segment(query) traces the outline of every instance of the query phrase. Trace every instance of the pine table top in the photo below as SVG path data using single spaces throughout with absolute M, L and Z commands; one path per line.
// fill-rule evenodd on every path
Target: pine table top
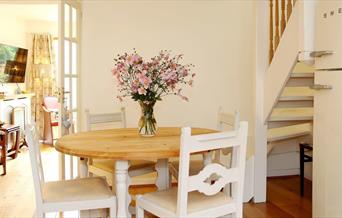
M 143 137 L 139 135 L 137 128 L 123 128 L 106 130 L 102 130 L 86 132 L 82 132 L 75 134 L 64 136 L 57 141 L 55 147 L 58 151 L 66 154 L 86 158 L 105 159 L 128 160 L 160 159 L 164 158 L 179 157 L 181 128 L 175 127 L 159 127 L 155 136 L 151 137 Z M 192 128 L 192 134 L 194 135 L 218 132 L 214 130 L 199 128 Z

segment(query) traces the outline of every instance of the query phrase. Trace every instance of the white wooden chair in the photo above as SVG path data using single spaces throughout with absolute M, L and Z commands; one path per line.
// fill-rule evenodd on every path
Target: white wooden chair
M 240 122 L 240 126 L 238 130 L 210 134 L 191 136 L 191 129 L 188 127 L 182 129 L 182 133 L 180 141 L 180 166 L 178 188 L 175 187 L 167 190 L 137 196 L 136 204 L 136 210 L 137 218 L 144 217 L 144 209 L 155 215 L 161 217 L 218 217 L 230 214 L 234 217 L 242 217 L 243 203 L 242 201 L 245 165 L 248 126 L 248 122 Z M 190 159 L 190 154 L 201 152 L 213 151 L 228 148 L 232 148 L 232 166 L 229 168 L 219 163 L 211 163 L 207 165 L 196 175 L 189 175 Z M 226 191 L 231 184 L 233 192 Z M 213 174 L 217 180 L 211 180 Z
M 34 184 L 36 203 L 36 210 L 35 217 L 45 217 L 45 213 L 78 210 L 86 210 L 104 208 L 109 208 L 110 218 L 116 217 L 116 198 L 110 189 L 105 179 L 100 177 L 85 178 L 81 179 L 47 182 L 44 181 L 44 174 L 43 170 L 37 131 L 34 125 L 27 125 L 26 130 L 26 139 L 28 144 L 31 162 L 32 172 Z
M 191 160 L 189 174 L 193 175 L 197 174 L 206 165 L 212 162 L 221 163 L 226 166 L 230 166 L 231 160 L 231 154 L 230 149 L 222 149 L 219 151 L 214 152 L 214 155 L 210 153 L 205 153 L 202 158 L 195 159 L 196 157 Z M 250 146 L 247 146 L 247 154 L 245 175 L 244 192 L 243 200 L 246 202 L 250 201 L 254 195 L 254 147 Z M 217 128 L 219 131 L 230 130 L 238 129 L 239 125 L 240 117 L 240 112 L 236 110 L 234 114 L 230 113 L 224 113 L 220 107 L 218 114 Z M 176 180 L 178 176 L 179 162 L 177 161 L 171 161 L 169 168 L 171 174 Z M 198 156 L 197 154 L 192 156 Z
M 227 166 L 231 165 L 230 164 L 230 153 L 231 149 L 227 149 L 223 150 L 219 150 L 214 152 L 214 160 L 213 158 L 213 154 L 211 153 L 204 153 L 202 159 L 194 159 L 190 161 L 190 167 L 189 171 L 190 175 L 194 175 L 198 173 L 199 171 L 203 169 L 204 166 L 214 161 L 218 163 L 219 162 L 223 163 Z M 240 120 L 240 116 L 238 111 L 235 112 L 235 114 L 224 113 L 221 109 L 219 109 L 218 116 L 218 130 L 223 131 L 228 126 L 230 130 L 234 130 L 238 129 L 238 127 Z M 169 167 L 171 175 L 175 178 L 178 179 L 179 162 L 178 160 L 173 160 L 175 161 L 171 161 Z
M 92 126 L 98 125 L 97 129 L 104 129 L 113 128 L 113 123 L 119 123 L 121 128 L 126 128 L 126 124 L 125 109 L 121 107 L 121 112 L 114 113 L 100 114 L 92 114 L 86 109 L 86 117 L 87 131 L 93 130 Z M 89 161 L 89 165 L 88 170 L 90 174 L 93 174 L 106 177 L 108 182 L 114 186 L 115 186 L 115 180 L 113 179 L 114 173 L 115 160 L 101 160 L 95 159 Z M 146 160 L 139 160 L 135 161 L 130 161 L 129 176 L 132 177 L 138 176 L 151 173 L 155 171 L 155 162 Z

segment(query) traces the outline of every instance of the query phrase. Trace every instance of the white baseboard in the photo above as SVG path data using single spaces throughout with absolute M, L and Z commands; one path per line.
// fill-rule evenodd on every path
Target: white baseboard
M 245 176 L 244 191 L 243 197 L 243 201 L 246 202 L 250 201 L 254 196 L 254 156 L 251 156 L 246 162 Z
M 267 171 L 267 175 L 268 177 L 285 176 L 295 175 L 299 175 L 299 168 L 294 168 L 296 169 L 277 169 L 269 170 Z

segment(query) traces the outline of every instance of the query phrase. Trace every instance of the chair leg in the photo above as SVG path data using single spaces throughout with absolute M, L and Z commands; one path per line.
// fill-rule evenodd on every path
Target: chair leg
M 139 202 L 138 202 L 141 197 L 141 195 L 137 195 L 136 198 L 136 218 L 144 218 L 144 210 L 141 206 L 140 208 Z
M 136 218 L 144 218 L 144 212 L 143 208 L 142 208 L 137 205 L 136 206 Z
M 44 213 L 40 210 L 37 209 L 34 214 L 33 217 L 34 218 L 45 218 L 45 213 Z
M 235 213 L 232 214 L 232 217 L 235 218 L 242 218 L 243 216 L 243 212 L 242 205 L 240 206 L 238 206 Z
M 1 163 L 3 167 L 3 174 L 1 175 L 6 175 L 6 165 L 7 151 L 6 151 L 7 149 L 5 144 L 3 144 L 1 150 Z
M 116 205 L 109 208 L 109 217 L 111 218 L 115 218 L 116 216 Z
M 300 193 L 302 197 L 304 194 L 304 148 L 301 143 L 300 146 Z

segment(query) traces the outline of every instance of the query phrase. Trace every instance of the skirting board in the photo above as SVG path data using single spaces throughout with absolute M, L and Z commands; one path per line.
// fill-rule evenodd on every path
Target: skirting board
M 254 156 L 251 156 L 246 162 L 245 177 L 244 188 L 243 201 L 246 202 L 250 201 L 254 196 Z
M 269 177 L 286 176 L 295 175 L 299 175 L 299 168 L 294 168 L 296 169 L 280 169 L 268 170 L 267 172 L 267 176 Z

